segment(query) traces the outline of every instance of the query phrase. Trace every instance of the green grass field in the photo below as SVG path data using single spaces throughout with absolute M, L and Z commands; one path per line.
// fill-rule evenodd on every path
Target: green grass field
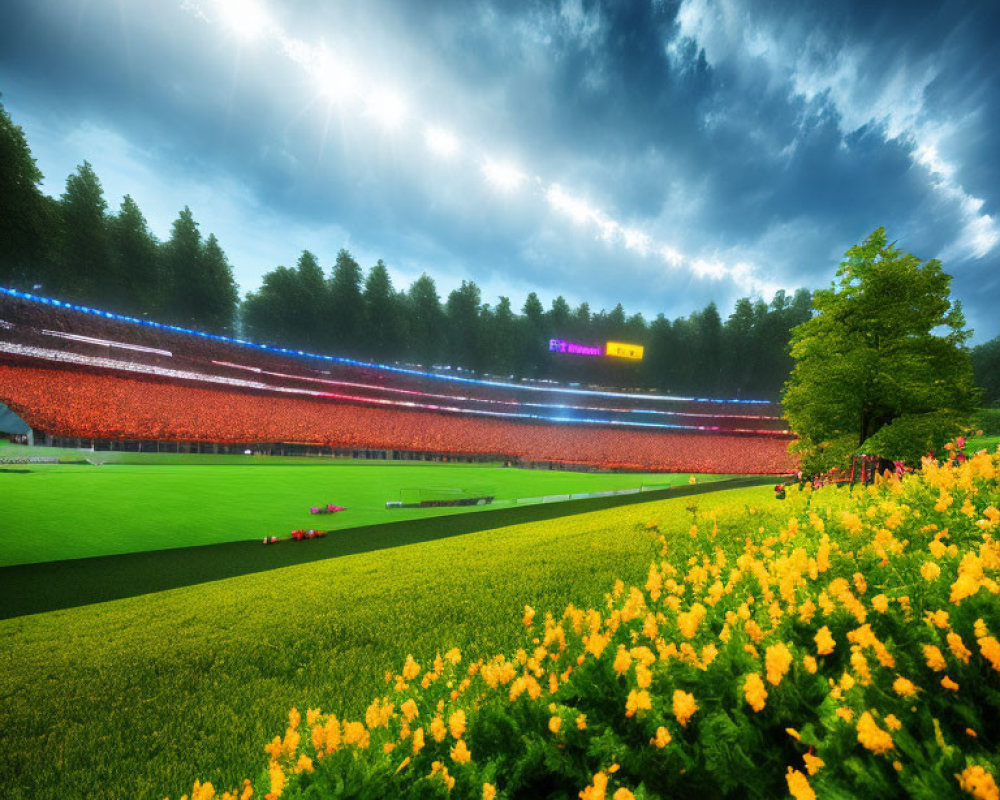
M 228 787 L 263 764 L 262 745 L 284 730 L 286 709 L 318 706 L 356 716 L 384 687 L 383 672 L 401 665 L 408 652 L 425 661 L 439 649 L 457 645 L 470 656 L 502 651 L 519 642 L 523 605 L 560 612 L 568 602 L 594 604 L 616 579 L 644 581 L 654 543 L 642 524 L 657 519 L 666 535 L 686 537 L 694 514 L 721 503 L 785 512 L 767 487 L 656 502 L 505 528 L 292 567 L 108 603 L 0 621 L 0 779 L 6 798 L 42 800 L 49 798 L 176 798 L 188 791 L 195 776 Z
M 286 537 L 291 529 L 312 527 L 331 530 L 508 506 L 520 499 L 688 483 L 688 474 L 613 474 L 511 469 L 495 466 L 340 461 L 316 459 L 246 464 L 239 456 L 172 456 L 175 463 L 107 464 L 13 465 L 0 471 L 0 498 L 4 499 L 0 528 L 0 566 L 255 539 L 273 535 Z M 386 509 L 384 504 L 416 491 L 455 490 L 496 496 L 493 506 L 426 509 Z M 330 515 L 310 515 L 310 506 L 329 504 L 345 506 L 347 511 Z M 235 464 L 218 463 L 217 459 L 235 459 Z M 699 476 L 700 482 L 724 476 Z

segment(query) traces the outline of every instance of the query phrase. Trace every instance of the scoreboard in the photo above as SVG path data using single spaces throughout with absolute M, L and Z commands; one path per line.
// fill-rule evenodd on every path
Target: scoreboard
M 558 353 L 579 355 L 612 357 L 639 360 L 643 359 L 644 347 L 640 345 L 608 341 L 604 347 L 584 345 L 560 339 L 551 339 L 549 343 L 549 351 Z

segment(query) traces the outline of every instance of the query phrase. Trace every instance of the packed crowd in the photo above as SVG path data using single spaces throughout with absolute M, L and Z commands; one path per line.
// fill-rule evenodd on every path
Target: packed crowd
M 281 396 L 98 373 L 7 364 L 0 366 L 0 398 L 34 427 L 61 435 L 94 438 L 162 439 L 224 443 L 277 442 L 317 444 L 344 449 L 398 449 L 460 454 L 488 454 L 503 458 L 633 469 L 730 473 L 788 473 L 794 470 L 794 461 L 788 454 L 786 437 L 747 437 L 725 434 L 706 435 L 590 426 L 532 423 L 345 404 L 318 399 Z

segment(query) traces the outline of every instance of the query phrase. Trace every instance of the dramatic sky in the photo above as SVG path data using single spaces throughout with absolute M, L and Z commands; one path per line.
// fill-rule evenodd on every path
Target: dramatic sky
M 491 304 L 504 293 L 519 307 L 528 291 L 609 308 L 621 300 L 627 311 L 680 316 L 715 300 L 725 316 L 738 296 L 829 285 L 843 252 L 882 224 L 906 251 L 943 260 L 980 342 L 1000 330 L 1000 2 L 847 2 L 699 0 L 582 2 L 319 0 L 5 0 L 0 31 L 0 90 L 7 110 L 26 133 L 50 194 L 61 194 L 66 177 L 85 158 L 96 167 L 113 210 L 126 192 L 135 198 L 161 239 L 184 204 L 223 243 L 243 292 L 258 287 L 261 274 L 311 248 L 327 268 L 343 246 L 366 268 L 382 257 L 400 288 L 427 270 L 443 295 L 471 277 Z

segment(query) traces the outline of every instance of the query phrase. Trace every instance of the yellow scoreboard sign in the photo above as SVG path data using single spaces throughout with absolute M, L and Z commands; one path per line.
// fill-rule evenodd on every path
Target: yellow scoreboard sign
M 630 344 L 618 342 L 608 341 L 606 345 L 606 356 L 625 358 L 636 360 L 642 360 L 644 349 L 641 345 Z

